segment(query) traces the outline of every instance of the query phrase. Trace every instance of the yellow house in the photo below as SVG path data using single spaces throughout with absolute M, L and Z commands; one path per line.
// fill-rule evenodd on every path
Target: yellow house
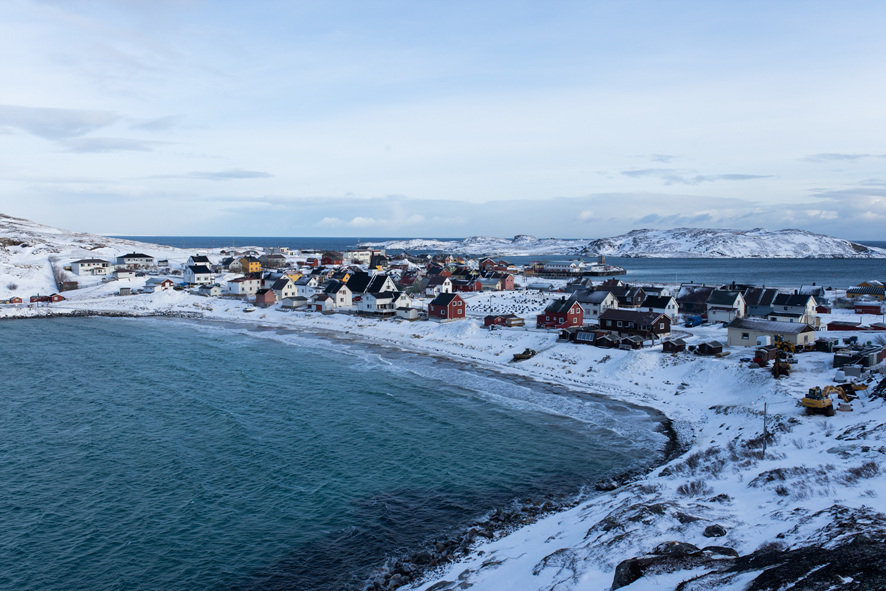
M 289 277 L 292 282 L 296 282 L 301 276 L 302 278 L 302 273 L 301 273 L 297 271 L 293 271 L 285 274 L 287 275 L 285 276 Z
M 247 273 L 254 273 L 261 272 L 261 263 L 258 259 L 254 257 L 247 256 L 241 258 L 239 262 L 241 263 L 242 272 Z

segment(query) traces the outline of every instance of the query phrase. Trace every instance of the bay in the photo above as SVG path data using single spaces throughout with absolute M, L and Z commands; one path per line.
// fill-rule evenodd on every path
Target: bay
M 4 396 L 0 400 L 0 516 L 0 588 L 21 590 L 152 589 L 358 589 L 365 577 L 389 557 L 412 551 L 463 527 L 486 512 L 518 500 L 568 497 L 602 476 L 650 465 L 661 457 L 660 415 L 599 398 L 511 380 L 429 357 L 283 331 L 169 320 L 92 318 L 7 321 L 0 324 L 0 355 L 11 361 L 3 369 Z

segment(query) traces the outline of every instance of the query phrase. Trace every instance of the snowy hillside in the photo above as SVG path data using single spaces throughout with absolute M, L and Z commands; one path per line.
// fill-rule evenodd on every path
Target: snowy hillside
M 740 258 L 886 258 L 886 251 L 861 245 L 846 240 L 795 229 L 772 231 L 757 229 L 744 231 L 740 230 L 680 228 L 671 230 L 635 230 L 619 236 L 590 241 L 583 253 L 631 257 Z
M 771 231 L 761 229 L 747 230 L 680 228 L 669 230 L 635 230 L 619 236 L 590 240 L 540 239 L 525 234 L 509 239 L 475 236 L 461 241 L 415 240 L 393 241 L 376 244 L 389 249 L 413 251 L 444 251 L 476 256 L 480 255 L 495 256 L 572 255 L 594 256 L 599 254 L 628 257 L 697 258 L 886 258 L 886 250 L 865 246 L 842 239 L 795 229 Z

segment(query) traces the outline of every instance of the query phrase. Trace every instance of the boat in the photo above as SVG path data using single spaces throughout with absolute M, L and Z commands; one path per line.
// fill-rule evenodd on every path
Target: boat
M 537 352 L 533 349 L 527 348 L 522 353 L 514 354 L 513 357 L 513 361 L 515 362 L 529 359 L 536 355 Z
M 253 306 L 249 306 L 243 309 L 244 312 L 254 312 L 256 309 L 257 308 Z

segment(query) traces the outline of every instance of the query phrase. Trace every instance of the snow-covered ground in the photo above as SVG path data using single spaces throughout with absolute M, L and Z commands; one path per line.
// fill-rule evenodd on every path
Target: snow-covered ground
M 734 565 L 733 554 L 747 555 L 762 548 L 782 552 L 808 547 L 833 548 L 862 533 L 881 542 L 886 538 L 886 518 L 883 514 L 886 473 L 881 467 L 886 447 L 886 402 L 870 395 L 881 373 L 852 405 L 854 410 L 831 417 L 805 415 L 797 400 L 811 387 L 831 384 L 834 376 L 830 353 L 801 353 L 791 375 L 776 381 L 765 369 L 752 369 L 740 359 L 753 356 L 751 349 L 729 348 L 725 358 L 702 358 L 689 354 L 665 355 L 658 347 L 631 352 L 557 342 L 557 333 L 535 330 L 531 320 L 552 296 L 529 293 L 485 293 L 468 296 L 470 319 L 446 324 L 364 318 L 346 314 L 326 315 L 269 308 L 248 312 L 239 300 L 195 296 L 181 290 L 119 297 L 120 286 L 139 288 L 147 277 L 101 283 L 66 293 L 67 301 L 49 305 L 0 306 L 0 319 L 89 310 L 111 313 L 197 315 L 207 320 L 256 324 L 349 337 L 396 348 L 443 356 L 521 379 L 532 378 L 563 386 L 563 396 L 589 391 L 660 410 L 669 417 L 686 452 L 666 464 L 611 491 L 588 497 L 573 507 L 476 546 L 469 554 L 438 568 L 413 587 L 429 591 L 470 588 L 478 590 L 523 589 L 567 590 L 610 589 L 617 566 L 627 559 L 652 555 L 637 568 L 645 575 L 622 588 L 633 590 L 674 588 L 683 581 Z M 55 254 L 72 261 L 90 248 L 67 237 L 46 238 L 48 243 L 0 248 L 0 300 L 12 293 L 5 283 L 16 281 L 18 292 L 52 291 L 48 257 Z M 89 251 L 106 258 L 136 249 L 180 264 L 192 253 L 138 244 L 106 244 Z M 703 579 L 690 589 L 741 589 L 763 567 Z M 529 318 L 528 327 L 490 331 L 481 327 L 483 314 L 515 313 Z M 725 329 L 718 325 L 685 329 L 689 343 L 726 339 Z M 660 559 L 675 546 L 665 542 L 681 542 L 708 551 L 685 552 L 667 562 Z M 527 348 L 540 351 L 532 360 L 511 363 L 512 355 Z M 875 333 L 857 333 L 861 340 L 880 339 Z M 839 311 L 822 319 L 851 317 Z M 857 573 L 847 572 L 835 576 L 858 579 Z M 880 321 L 881 317 L 863 317 L 866 322 Z M 841 339 L 854 333 L 833 333 Z
M 539 239 L 533 236 L 521 235 L 511 239 L 476 236 L 459 241 L 424 240 L 420 239 L 389 241 L 376 244 L 391 249 L 454 252 L 476 256 L 603 255 L 630 257 L 680 258 L 886 258 L 886 250 L 865 246 L 846 240 L 795 229 L 772 231 L 760 229 L 746 230 L 679 228 L 667 230 L 635 230 L 619 236 L 589 240 Z

